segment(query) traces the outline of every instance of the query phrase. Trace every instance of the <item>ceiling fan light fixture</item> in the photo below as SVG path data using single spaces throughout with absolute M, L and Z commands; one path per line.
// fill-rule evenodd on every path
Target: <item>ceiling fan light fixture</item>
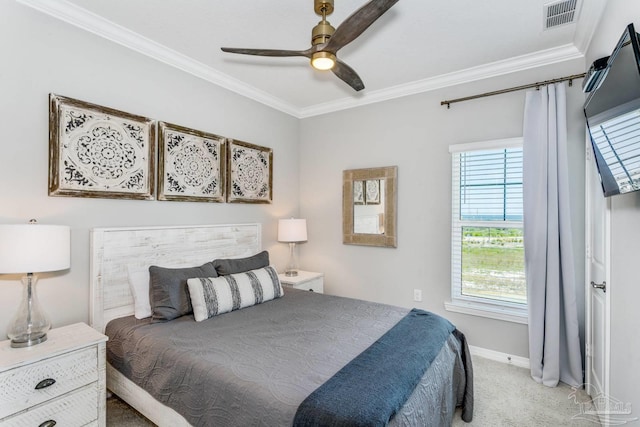
M 237 54 L 273 57 L 304 57 L 310 59 L 310 64 L 314 69 L 326 71 L 331 70 L 334 75 L 356 91 L 364 89 L 364 84 L 354 69 L 337 59 L 337 52 L 360 36 L 363 32 L 399 0 L 370 0 L 354 12 L 339 25 L 336 30 L 325 18 L 333 12 L 334 0 L 314 0 L 314 11 L 323 18 L 312 30 L 311 48 L 303 50 L 237 48 L 221 47 L 222 51 Z M 577 1 L 575 0 L 561 0 L 565 1 Z
M 335 65 L 336 61 L 336 56 L 329 52 L 320 51 L 312 54 L 311 60 L 311 64 L 315 69 L 319 70 L 324 71 L 332 69 Z

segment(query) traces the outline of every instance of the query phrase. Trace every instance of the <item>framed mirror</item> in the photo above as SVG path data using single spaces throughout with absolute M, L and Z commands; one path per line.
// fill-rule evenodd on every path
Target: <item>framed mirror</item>
M 348 244 L 387 247 L 397 247 L 396 223 L 397 219 L 397 166 L 347 170 L 343 171 L 343 243 Z

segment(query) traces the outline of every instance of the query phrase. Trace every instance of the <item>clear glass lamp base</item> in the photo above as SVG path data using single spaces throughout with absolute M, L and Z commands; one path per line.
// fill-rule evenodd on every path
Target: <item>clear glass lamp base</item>
M 11 341 L 11 347 L 16 348 L 20 348 L 33 346 L 41 343 L 47 340 L 47 336 L 45 332 L 44 334 L 38 334 L 38 337 L 34 334 L 28 334 L 13 338 Z
M 46 334 L 50 328 L 51 324 L 47 316 L 40 308 L 35 290 L 37 279 L 35 275 L 30 273 L 22 278 L 23 288 L 23 297 L 20 306 L 9 327 L 7 334 L 11 342 L 11 347 L 17 348 L 28 347 L 44 342 L 47 338 Z
M 296 243 L 295 242 L 291 242 L 290 241 L 289 246 L 290 251 L 288 264 L 285 270 L 285 276 L 290 277 L 296 276 L 298 275 L 297 266 L 297 261 L 295 255 L 295 247 Z

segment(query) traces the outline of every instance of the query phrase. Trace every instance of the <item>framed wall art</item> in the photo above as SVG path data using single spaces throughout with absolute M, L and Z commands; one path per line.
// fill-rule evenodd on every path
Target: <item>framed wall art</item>
M 364 195 L 365 182 L 360 180 L 361 181 L 354 181 L 353 184 L 353 193 L 354 199 L 353 201 L 354 205 L 363 205 L 365 202 L 365 193 Z
M 225 189 L 226 147 L 225 138 L 220 136 L 195 130 L 164 122 L 159 122 L 158 127 L 159 142 L 158 195 L 158 200 L 221 202 L 225 202 Z
M 228 140 L 227 195 L 227 201 L 245 203 L 272 203 L 273 170 L 273 156 L 272 149 L 236 140 Z
M 377 179 L 373 180 L 366 180 L 365 187 L 365 204 L 370 205 L 375 205 L 380 204 L 380 180 Z
M 155 150 L 155 120 L 78 100 L 57 95 L 49 94 L 49 196 L 60 196 L 91 197 L 153 200 L 154 196 Z

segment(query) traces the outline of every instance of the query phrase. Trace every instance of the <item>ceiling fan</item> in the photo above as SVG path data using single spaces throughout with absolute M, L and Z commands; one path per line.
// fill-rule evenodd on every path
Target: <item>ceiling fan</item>
M 356 91 L 362 90 L 365 86 L 357 73 L 349 66 L 337 58 L 337 52 L 359 36 L 374 22 L 399 0 L 372 0 L 353 13 L 335 29 L 325 18 L 334 11 L 334 0 L 314 0 L 314 11 L 323 18 L 312 30 L 312 45 L 309 49 L 303 50 L 258 49 L 244 48 L 235 48 L 221 47 L 222 51 L 231 53 L 262 56 L 281 57 L 301 56 L 309 58 L 313 67 L 319 70 L 330 70 L 339 78 L 345 82 Z

